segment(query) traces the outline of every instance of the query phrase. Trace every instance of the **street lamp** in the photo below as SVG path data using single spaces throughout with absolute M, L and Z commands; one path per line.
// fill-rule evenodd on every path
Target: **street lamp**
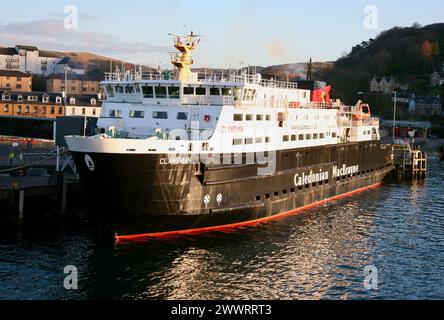
M 396 123 L 396 115 L 397 99 L 397 91 L 394 91 L 394 105 L 393 122 L 393 142 L 395 141 L 395 137 Z

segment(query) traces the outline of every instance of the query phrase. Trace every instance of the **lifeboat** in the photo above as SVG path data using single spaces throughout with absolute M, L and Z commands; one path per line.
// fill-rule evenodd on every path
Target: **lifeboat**
M 370 108 L 368 104 L 361 104 L 356 110 L 354 114 L 353 115 L 354 120 L 366 120 L 370 118 L 371 116 L 371 112 Z

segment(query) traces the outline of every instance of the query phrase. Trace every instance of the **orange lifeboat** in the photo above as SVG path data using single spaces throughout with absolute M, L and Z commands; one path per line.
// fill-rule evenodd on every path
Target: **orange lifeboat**
M 367 104 L 361 104 L 356 110 L 353 116 L 354 120 L 366 120 L 370 118 L 371 117 L 371 113 L 370 106 Z

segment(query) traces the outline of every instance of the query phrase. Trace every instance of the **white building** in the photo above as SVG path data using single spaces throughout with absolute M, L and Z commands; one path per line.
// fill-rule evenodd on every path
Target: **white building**
M 80 74 L 84 74 L 84 67 L 68 58 L 64 58 L 62 53 L 50 51 L 40 50 L 37 47 L 31 46 L 16 45 L 13 49 L 12 47 L 6 48 L 0 48 L 0 70 L 9 70 L 18 71 L 29 74 L 46 76 L 55 74 L 64 73 L 64 68 L 68 67 L 71 72 Z M 59 65 L 60 61 L 63 63 Z

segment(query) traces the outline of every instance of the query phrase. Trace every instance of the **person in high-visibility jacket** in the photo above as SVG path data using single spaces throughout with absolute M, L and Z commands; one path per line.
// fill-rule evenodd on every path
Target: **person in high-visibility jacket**
M 10 152 L 8 156 L 8 157 L 10 161 L 11 166 L 13 163 L 14 157 L 15 159 L 15 154 L 12 152 Z

